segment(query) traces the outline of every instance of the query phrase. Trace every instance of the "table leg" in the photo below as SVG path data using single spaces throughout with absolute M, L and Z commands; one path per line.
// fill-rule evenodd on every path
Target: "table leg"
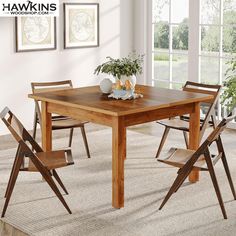
M 51 113 L 48 113 L 47 106 L 47 102 L 42 102 L 41 107 L 42 122 L 41 126 L 42 136 L 42 147 L 44 151 L 51 151 L 52 149 L 52 128 Z
M 126 128 L 124 125 L 124 119 L 121 117 L 114 117 L 113 119 L 112 136 L 112 206 L 115 208 L 120 208 L 124 207 L 124 161 L 126 154 Z
M 194 112 L 190 114 L 189 135 L 189 149 L 196 150 L 197 150 L 199 146 L 200 134 L 200 104 L 199 102 L 194 104 Z M 198 181 L 199 179 L 199 171 L 192 171 L 189 176 L 189 181 L 193 183 Z

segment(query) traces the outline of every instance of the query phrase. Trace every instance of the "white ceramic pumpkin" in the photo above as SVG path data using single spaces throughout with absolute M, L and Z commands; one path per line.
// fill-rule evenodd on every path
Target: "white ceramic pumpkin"
M 112 91 L 112 85 L 113 85 L 111 80 L 107 78 L 103 79 L 100 83 L 100 88 L 102 92 L 102 93 L 107 94 L 111 93 Z

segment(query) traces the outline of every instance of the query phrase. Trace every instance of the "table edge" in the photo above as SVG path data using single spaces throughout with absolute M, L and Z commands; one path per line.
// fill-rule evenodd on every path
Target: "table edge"
M 29 94 L 28 97 L 38 101 L 46 102 L 68 106 L 68 105 L 75 108 L 82 109 L 87 111 L 100 113 L 113 116 L 123 116 L 127 115 L 136 114 L 149 111 L 155 110 L 163 108 L 174 107 L 179 105 L 190 104 L 190 103 L 203 102 L 213 98 L 213 95 L 207 95 L 203 97 L 199 98 L 189 98 L 184 104 L 179 102 L 171 103 L 166 105 L 162 105 L 145 107 L 141 109 L 134 109 L 131 111 L 114 112 L 97 108 L 90 107 L 81 105 L 68 103 L 66 102 L 57 101 L 48 98 L 42 99 L 43 98 L 34 94 Z

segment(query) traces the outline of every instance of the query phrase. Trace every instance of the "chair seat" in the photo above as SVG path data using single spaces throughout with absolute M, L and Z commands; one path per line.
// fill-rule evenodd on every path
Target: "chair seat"
M 59 168 L 74 164 L 73 160 L 71 158 L 71 154 L 70 150 L 61 150 L 57 151 L 41 152 L 36 153 L 36 154 L 38 158 L 43 164 L 46 168 L 50 170 Z M 27 170 L 30 171 L 38 171 L 30 158 L 29 160 L 29 164 Z
M 89 122 L 85 121 L 81 121 L 75 120 L 71 118 L 63 117 L 65 118 L 55 119 L 57 120 L 52 120 L 52 129 L 61 129 L 65 128 L 65 129 L 69 128 L 80 127 Z
M 171 119 L 166 119 L 158 121 L 156 122 L 167 127 L 174 129 L 182 130 L 187 131 L 189 131 L 189 122 L 184 120 L 182 120 L 178 118 L 175 118 Z
M 157 159 L 160 162 L 162 162 L 172 166 L 179 167 L 179 168 L 183 167 L 185 163 L 189 160 L 196 151 L 188 149 L 171 148 L 166 155 L 163 156 Z M 205 159 L 204 155 L 200 156 L 198 160 L 194 165 L 194 169 L 201 170 L 208 170 L 207 167 Z

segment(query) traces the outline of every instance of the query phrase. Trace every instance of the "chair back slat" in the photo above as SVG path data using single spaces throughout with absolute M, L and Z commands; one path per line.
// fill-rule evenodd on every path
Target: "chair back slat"
M 197 86 L 198 87 L 210 89 L 218 89 L 220 86 L 219 85 L 209 84 L 198 83 L 190 81 L 186 81 L 185 87 L 186 86 L 191 86 L 196 87 Z
M 216 95 L 215 91 L 203 90 L 205 89 L 191 88 L 185 87 L 184 86 L 183 91 L 192 92 L 198 93 L 211 95 L 215 96 Z M 208 102 L 209 103 L 215 102 L 214 101 L 215 97 L 206 101 Z
M 39 93 L 43 93 L 57 91 L 69 89 L 71 89 L 71 87 L 69 86 L 60 86 L 58 87 L 54 87 L 42 88 L 38 88 L 34 89 L 34 92 L 32 92 L 36 94 Z
M 72 81 L 70 80 L 65 80 L 65 81 L 47 82 L 32 82 L 31 85 L 33 94 L 34 93 L 39 93 L 51 91 L 55 91 L 60 90 L 73 88 Z

